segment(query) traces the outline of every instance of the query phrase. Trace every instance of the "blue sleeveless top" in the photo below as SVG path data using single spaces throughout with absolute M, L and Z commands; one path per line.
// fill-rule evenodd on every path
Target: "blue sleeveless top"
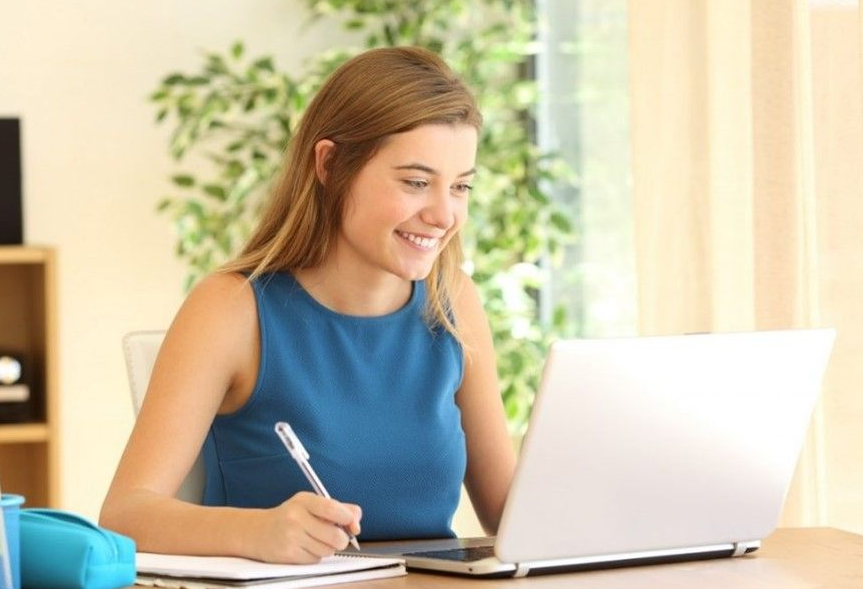
M 462 349 L 452 336 L 441 329 L 430 330 L 422 318 L 426 299 L 424 282 L 416 281 L 408 304 L 385 316 L 365 317 L 343 315 L 328 309 L 313 299 L 289 273 L 266 274 L 253 282 L 260 329 L 261 354 L 256 384 L 247 403 L 234 413 L 215 417 L 203 446 L 206 477 L 203 504 L 266 508 L 278 505 L 298 492 L 313 490 L 274 432 L 276 421 L 288 421 L 310 454 L 310 462 L 333 498 L 362 506 L 361 540 L 454 536 L 450 524 L 459 499 L 466 463 L 465 441 L 455 397 L 463 376 Z

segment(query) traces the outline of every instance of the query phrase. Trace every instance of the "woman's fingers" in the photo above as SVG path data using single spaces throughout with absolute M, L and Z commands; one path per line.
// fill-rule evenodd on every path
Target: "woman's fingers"
M 330 521 L 334 524 L 342 526 L 349 526 L 355 523 L 358 523 L 361 513 L 358 506 L 354 506 L 323 497 L 310 493 L 301 493 L 296 496 L 307 506 L 308 511 L 319 518 Z
M 267 557 L 282 562 L 309 563 L 318 562 L 321 558 L 332 555 L 336 551 L 345 549 L 349 543 L 348 530 L 354 534 L 359 533 L 359 521 L 362 516 L 362 512 L 359 506 L 343 503 L 307 492 L 302 492 L 295 495 L 271 511 L 274 536 L 280 538 L 272 548 L 279 555 Z

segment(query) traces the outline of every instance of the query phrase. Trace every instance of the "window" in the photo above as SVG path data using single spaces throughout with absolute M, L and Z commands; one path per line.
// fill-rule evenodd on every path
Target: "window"
M 569 329 L 565 335 L 590 337 L 630 335 L 636 332 L 636 295 L 633 252 L 628 91 L 627 0 L 538 0 L 542 50 L 536 64 L 541 99 L 537 114 L 537 139 L 542 150 L 558 152 L 578 175 L 576 188 L 555 191 L 554 196 L 573 221 L 577 241 L 566 249 L 562 263 L 552 268 L 552 280 L 542 298 L 543 317 L 549 319 L 555 306 L 562 306 L 567 312 Z

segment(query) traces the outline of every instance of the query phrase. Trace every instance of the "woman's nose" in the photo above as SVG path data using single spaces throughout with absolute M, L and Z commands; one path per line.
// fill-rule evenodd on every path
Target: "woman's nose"
M 453 224 L 455 219 L 452 197 L 447 190 L 441 190 L 434 193 L 422 211 L 421 219 L 428 224 L 445 230 L 450 228 Z

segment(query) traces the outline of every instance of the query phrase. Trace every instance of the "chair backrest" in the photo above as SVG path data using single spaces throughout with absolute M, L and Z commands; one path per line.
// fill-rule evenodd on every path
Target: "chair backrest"
M 134 413 L 137 417 L 147 390 L 150 378 L 160 347 L 165 335 L 165 331 L 137 331 L 126 334 L 123 338 L 123 347 Z M 199 504 L 202 502 L 205 479 L 203 457 L 199 454 L 190 471 L 178 490 L 176 497 L 187 502 Z

